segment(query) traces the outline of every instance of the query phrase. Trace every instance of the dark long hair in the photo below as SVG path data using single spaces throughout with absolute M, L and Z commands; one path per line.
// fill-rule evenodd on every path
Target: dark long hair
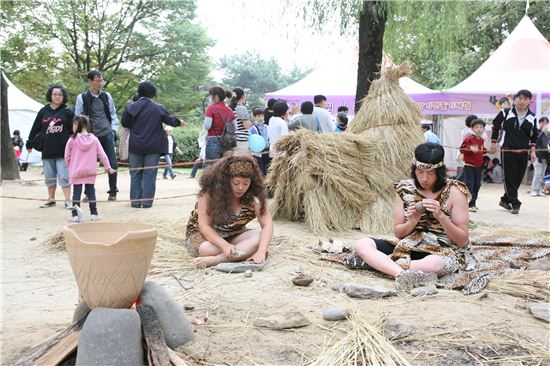
M 83 115 L 78 115 L 73 118 L 73 123 L 76 122 L 77 124 L 77 128 L 75 132 L 73 133 L 72 138 L 76 138 L 77 134 L 82 132 L 83 128 L 85 128 L 89 134 L 93 132 L 93 125 L 91 121 L 87 116 Z
M 231 188 L 230 179 L 237 176 L 250 179 L 250 185 L 247 191 L 241 199 L 241 203 L 247 205 L 253 205 L 254 201 L 254 197 L 258 198 L 260 203 L 260 215 L 264 215 L 266 208 L 266 189 L 259 169 L 255 160 L 247 156 L 239 155 L 224 157 L 207 169 L 202 175 L 199 182 L 200 186 L 199 197 L 208 194 L 209 200 L 207 210 L 208 214 L 212 216 L 213 223 L 218 225 L 227 223 L 232 213 L 230 205 L 231 199 L 233 194 Z M 252 163 L 252 171 L 236 175 L 230 175 L 230 164 L 239 163 Z
M 444 148 L 439 144 L 428 142 L 417 145 L 415 152 L 415 159 L 420 162 L 430 164 L 436 164 L 442 162 L 444 159 Z M 446 182 L 446 168 L 444 165 L 435 169 L 436 180 L 433 191 L 436 192 L 440 191 L 444 186 Z M 416 176 L 416 165 L 412 163 L 411 173 L 411 177 L 414 181 L 415 187 L 418 189 L 422 189 L 421 185 Z
M 236 110 L 235 109 L 238 104 L 238 101 L 242 98 L 245 93 L 243 89 L 239 87 L 237 87 L 233 89 L 233 93 L 229 106 L 232 110 Z

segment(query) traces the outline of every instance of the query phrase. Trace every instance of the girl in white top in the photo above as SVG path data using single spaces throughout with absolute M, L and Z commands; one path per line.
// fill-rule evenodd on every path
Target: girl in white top
M 277 101 L 273 107 L 273 115 L 270 120 L 269 123 L 268 135 L 269 139 L 269 154 L 270 158 L 274 158 L 277 154 L 274 148 L 275 143 L 279 138 L 288 134 L 289 133 L 288 126 L 288 110 L 289 108 L 286 102 L 282 101 Z

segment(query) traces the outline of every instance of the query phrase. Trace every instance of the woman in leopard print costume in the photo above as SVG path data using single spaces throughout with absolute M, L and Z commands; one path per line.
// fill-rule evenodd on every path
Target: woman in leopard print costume
M 469 216 L 468 209 L 469 191 L 463 183 L 445 177 L 444 150 L 440 144 L 424 143 L 415 148 L 415 159 L 412 166 L 411 179 L 401 181 L 395 184 L 397 195 L 394 207 L 394 234 L 399 240 L 394 242 L 377 239 L 365 238 L 358 241 L 355 246 L 356 253 L 368 265 L 395 278 L 400 287 L 407 289 L 436 281 L 437 277 L 454 273 L 465 266 L 464 248 L 469 244 L 468 231 Z
M 221 159 L 214 165 L 208 168 L 201 176 L 199 198 L 192 212 L 187 225 L 185 244 L 191 255 L 195 257 L 194 261 L 195 267 L 209 267 L 224 262 L 234 262 L 246 260 L 250 260 L 256 263 L 263 263 L 267 256 L 267 250 L 273 235 L 273 225 L 272 218 L 267 205 L 266 189 L 258 167 L 253 159 L 247 156 L 240 156 L 236 155 Z M 258 217 L 262 231 L 247 229 L 246 224 Z

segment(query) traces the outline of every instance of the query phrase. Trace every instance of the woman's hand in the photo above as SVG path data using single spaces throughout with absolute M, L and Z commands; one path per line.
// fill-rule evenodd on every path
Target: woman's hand
M 444 214 L 441 210 L 440 204 L 437 200 L 429 199 L 424 199 L 422 202 L 424 208 L 429 212 L 439 221 L 444 215 Z
M 228 258 L 232 257 L 234 254 L 235 250 L 235 246 L 231 244 L 226 244 L 223 248 L 223 252 L 225 257 Z
M 410 222 L 414 227 L 418 223 L 420 219 L 422 214 L 416 210 L 416 206 L 415 204 L 410 204 L 405 212 L 405 216 L 408 222 Z
M 257 252 L 248 259 L 248 261 L 251 261 L 256 264 L 261 264 L 265 262 L 266 257 L 266 253 L 262 251 L 258 250 Z

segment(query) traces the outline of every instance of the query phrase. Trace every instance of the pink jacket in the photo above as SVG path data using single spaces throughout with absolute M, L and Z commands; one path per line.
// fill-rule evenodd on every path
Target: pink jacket
M 74 138 L 71 136 L 66 144 L 64 156 L 69 170 L 71 184 L 95 184 L 96 177 L 97 159 L 98 157 L 106 169 L 111 169 L 108 159 L 97 137 L 92 134 L 84 135 L 80 133 Z

